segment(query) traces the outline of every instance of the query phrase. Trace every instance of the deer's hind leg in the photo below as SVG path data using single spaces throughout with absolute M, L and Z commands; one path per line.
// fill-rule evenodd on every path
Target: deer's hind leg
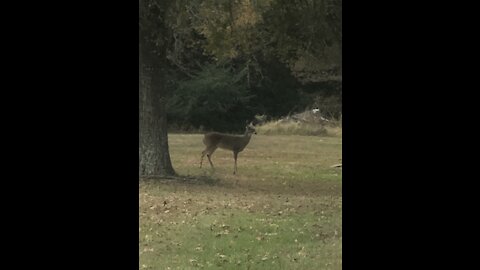
M 216 147 L 213 148 L 207 153 L 207 157 L 212 168 L 213 169 L 214 169 L 213 162 L 212 164 L 211 157 L 216 149 L 218 148 Z
M 200 164 L 200 168 L 202 168 L 202 165 L 204 157 L 206 154 L 206 150 L 202 151 L 202 152 Z
M 207 157 L 212 168 L 214 168 L 213 164 L 211 160 L 211 154 L 212 156 L 217 147 L 212 147 L 210 148 L 206 148 L 202 153 L 200 164 L 200 168 L 202 168 L 202 166 L 203 160 L 205 155 L 207 155 Z

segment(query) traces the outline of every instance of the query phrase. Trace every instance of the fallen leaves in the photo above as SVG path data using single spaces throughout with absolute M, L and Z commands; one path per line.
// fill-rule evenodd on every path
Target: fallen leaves
M 151 182 L 141 182 L 139 198 L 140 239 L 139 248 L 141 269 L 191 269 L 196 268 L 213 269 L 259 269 L 261 264 L 269 264 L 262 268 L 296 269 L 303 263 L 319 262 L 328 265 L 327 269 L 338 269 L 339 260 L 341 265 L 341 210 L 342 206 L 341 187 L 341 170 L 327 168 L 336 162 L 338 154 L 323 155 L 332 148 L 316 148 L 315 144 L 307 144 L 313 161 L 302 160 L 303 163 L 288 167 L 288 171 L 280 166 L 270 167 L 260 166 L 264 159 L 252 154 L 248 159 L 256 159 L 252 165 L 243 162 L 244 172 L 234 178 L 224 173 L 220 167 L 216 173 L 221 180 L 213 185 L 201 184 L 184 184 L 172 181 L 159 183 Z M 172 156 L 179 173 L 197 173 L 179 161 L 192 159 L 198 152 L 187 139 L 189 135 L 185 137 L 185 143 L 176 143 L 177 147 L 183 147 L 186 152 Z M 298 161 L 299 153 L 289 151 L 290 155 L 279 156 L 273 152 L 271 158 L 284 164 Z M 326 165 L 327 171 L 317 170 L 319 163 Z M 233 185 L 236 178 L 240 178 L 240 185 Z M 231 156 L 227 155 L 225 161 L 231 163 Z M 229 166 L 225 171 L 231 174 Z M 331 174 L 338 174 L 335 179 Z

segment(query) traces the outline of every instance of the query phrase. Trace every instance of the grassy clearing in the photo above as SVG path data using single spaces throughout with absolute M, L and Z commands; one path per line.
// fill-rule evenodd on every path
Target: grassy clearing
M 291 136 L 254 136 L 248 146 L 239 156 L 237 176 L 233 175 L 233 153 L 219 149 L 214 153 L 212 160 L 217 170 L 212 171 L 207 161 L 204 168 L 199 168 L 200 153 L 203 149 L 202 136 L 175 134 L 169 137 L 172 162 L 178 174 L 194 176 L 201 180 L 191 182 L 159 181 L 140 181 L 140 269 L 341 269 L 341 251 L 342 243 L 341 210 L 342 206 L 341 183 L 342 173 L 340 168 L 329 168 L 331 164 L 339 163 L 341 156 L 341 139 L 333 137 Z

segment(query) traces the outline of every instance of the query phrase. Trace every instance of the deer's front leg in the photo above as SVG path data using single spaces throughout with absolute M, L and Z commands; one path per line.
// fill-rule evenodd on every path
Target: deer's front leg
M 233 174 L 235 175 L 237 171 L 237 162 L 238 152 L 235 152 L 234 150 L 234 163 L 235 161 L 234 166 L 234 170 Z

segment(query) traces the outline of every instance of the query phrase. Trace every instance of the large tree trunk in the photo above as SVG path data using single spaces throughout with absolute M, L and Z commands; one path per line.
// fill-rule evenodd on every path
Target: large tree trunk
M 139 141 L 139 162 L 140 176 L 166 176 L 175 174 L 170 159 L 168 143 L 166 110 L 165 108 L 166 102 L 166 91 L 163 77 L 163 73 L 159 64 L 153 56 L 150 51 L 140 44 L 139 81 Z

